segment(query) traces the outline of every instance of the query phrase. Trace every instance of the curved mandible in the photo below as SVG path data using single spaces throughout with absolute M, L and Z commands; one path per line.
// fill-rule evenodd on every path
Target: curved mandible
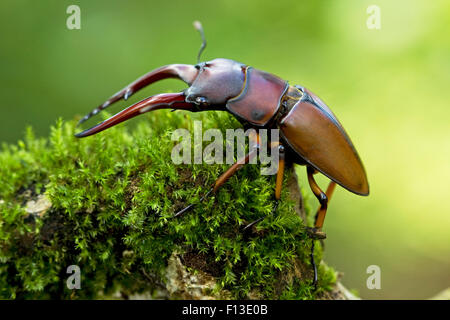
M 144 87 L 162 79 L 173 78 L 177 78 L 183 81 L 190 86 L 198 74 L 198 70 L 192 65 L 180 64 L 172 64 L 170 65 L 164 66 L 149 72 L 127 86 L 112 96 L 105 102 L 85 116 L 77 123 L 79 125 L 114 103 L 122 99 L 127 100 L 130 96 Z
M 145 99 L 123 110 L 106 120 L 90 128 L 76 134 L 74 135 L 79 138 L 86 137 L 95 134 L 129 119 L 144 113 L 161 109 L 170 109 L 194 111 L 194 106 L 190 103 L 185 102 L 185 97 L 183 92 L 178 93 L 173 93 L 159 94 Z

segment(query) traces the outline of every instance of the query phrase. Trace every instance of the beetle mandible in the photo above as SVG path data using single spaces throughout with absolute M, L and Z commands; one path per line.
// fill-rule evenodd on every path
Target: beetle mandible
M 88 129 L 76 134 L 76 137 L 86 137 L 97 133 L 143 113 L 160 109 L 184 110 L 193 112 L 213 110 L 221 110 L 231 112 L 245 127 L 262 128 L 280 128 L 280 141 L 273 147 L 278 148 L 279 156 L 275 187 L 275 201 L 274 212 L 280 199 L 286 156 L 290 157 L 290 161 L 307 167 L 308 182 L 320 205 L 315 217 L 314 227 L 306 228 L 312 240 L 311 261 L 314 268 L 314 285 L 317 285 L 317 270 L 314 260 L 314 240 L 327 237 L 322 229 L 329 201 L 334 190 L 336 183 L 355 194 L 367 196 L 369 192 L 368 180 L 362 163 L 349 137 L 336 117 L 326 104 L 308 89 L 297 85 L 292 86 L 286 81 L 274 75 L 232 60 L 220 58 L 205 62 L 200 62 L 200 56 L 206 45 L 204 34 L 200 23 L 196 21 L 194 25 L 201 35 L 203 41 L 198 56 L 197 65 L 173 64 L 161 67 L 146 74 L 115 94 L 79 121 L 80 124 L 112 104 L 122 99 L 126 100 L 133 94 L 147 85 L 166 78 L 178 78 L 190 86 L 181 92 L 155 95 L 145 99 L 127 108 L 108 119 Z M 240 159 L 218 178 L 210 190 L 201 200 L 212 192 L 216 192 L 234 173 L 257 154 L 251 150 L 244 158 Z M 321 172 L 331 180 L 326 191 L 322 191 L 314 179 L 314 174 Z M 257 147 L 259 143 L 259 136 L 255 134 L 248 137 Z M 174 215 L 179 216 L 193 207 L 192 203 Z M 246 226 L 246 229 L 261 221 L 261 218 Z

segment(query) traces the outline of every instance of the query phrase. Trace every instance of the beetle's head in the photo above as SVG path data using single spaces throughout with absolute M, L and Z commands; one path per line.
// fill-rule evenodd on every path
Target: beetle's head
M 224 106 L 229 99 L 238 96 L 243 89 L 245 78 L 245 65 L 241 63 L 232 60 L 219 58 L 206 62 L 200 63 L 194 66 L 198 70 L 198 74 L 189 88 L 184 91 L 186 98 L 186 102 L 192 103 L 204 108 L 213 107 L 219 107 Z
M 110 105 L 122 99 L 126 100 L 133 94 L 147 85 L 166 78 L 177 78 L 185 82 L 189 87 L 181 92 L 155 95 L 141 101 L 125 109 L 101 123 L 91 128 L 76 134 L 77 137 L 85 137 L 102 131 L 119 123 L 143 113 L 160 109 L 186 110 L 188 111 L 223 110 L 227 101 L 231 98 L 238 96 L 244 87 L 246 66 L 241 63 L 227 59 L 215 59 L 210 61 L 199 63 L 195 65 L 177 64 L 168 65 L 154 70 L 141 77 L 111 97 L 105 102 L 80 120 L 79 124 L 85 121 Z M 200 31 L 203 41 L 198 57 L 198 61 L 201 53 L 206 46 L 203 30 L 197 21 L 194 26 Z
M 200 33 L 202 40 L 202 44 L 198 53 L 197 59 L 198 63 L 194 66 L 198 73 L 192 83 L 187 83 L 191 86 L 185 90 L 186 101 L 194 104 L 205 110 L 214 109 L 222 109 L 229 99 L 235 97 L 242 91 L 245 79 L 245 65 L 241 63 L 228 59 L 219 58 L 206 62 L 200 62 L 200 58 L 203 51 L 206 47 L 206 41 L 203 28 L 199 21 L 194 21 L 194 28 Z

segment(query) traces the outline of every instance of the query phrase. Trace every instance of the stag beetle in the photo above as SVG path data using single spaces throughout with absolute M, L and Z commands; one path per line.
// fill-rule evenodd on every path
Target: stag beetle
M 232 60 L 220 58 L 200 63 L 200 56 L 206 45 L 203 29 L 199 22 L 194 22 L 195 28 L 199 31 L 203 41 L 197 59 L 197 65 L 173 64 L 161 67 L 146 74 L 115 94 L 79 121 L 80 124 L 121 99 L 127 100 L 131 95 L 147 85 L 166 78 L 177 78 L 185 82 L 189 87 L 181 92 L 155 95 L 145 99 L 127 108 L 108 119 L 88 129 L 76 134 L 76 137 L 86 137 L 97 133 L 143 113 L 160 109 L 184 110 L 193 112 L 213 110 L 227 111 L 234 115 L 244 126 L 258 128 L 279 128 L 281 139 L 275 147 L 279 150 L 279 163 L 276 176 L 274 213 L 280 198 L 286 155 L 290 156 L 290 161 L 307 167 L 308 182 L 320 205 L 315 217 L 314 227 L 306 228 L 312 240 L 311 261 L 314 268 L 314 284 L 317 285 L 317 270 L 314 260 L 314 240 L 327 237 L 322 229 L 329 201 L 334 190 L 336 183 L 355 194 L 365 196 L 369 194 L 368 180 L 362 163 L 349 137 L 336 117 L 326 104 L 308 89 L 297 85 L 292 86 L 286 81 L 274 75 Z M 244 158 L 240 159 L 218 178 L 210 190 L 201 200 L 212 192 L 216 192 L 234 173 L 256 155 L 250 151 Z M 319 171 L 331 180 L 326 191 L 322 191 L 313 176 Z M 249 137 L 257 146 L 260 137 L 256 134 Z M 178 216 L 192 208 L 192 204 L 174 215 Z M 249 224 L 247 228 L 262 220 L 262 218 Z

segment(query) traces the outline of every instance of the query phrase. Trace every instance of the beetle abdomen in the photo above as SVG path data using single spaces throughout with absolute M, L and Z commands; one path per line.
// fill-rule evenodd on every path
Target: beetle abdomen
M 227 101 L 226 107 L 231 113 L 252 124 L 258 126 L 264 126 L 275 116 L 280 106 L 281 100 L 288 87 L 287 82 L 271 74 L 249 67 L 246 70 L 245 83 L 243 89 L 239 95 Z
M 311 165 L 334 181 L 350 191 L 362 195 L 368 195 L 369 191 L 368 183 L 365 171 L 361 161 L 350 139 L 336 117 L 326 105 L 314 95 L 304 88 L 298 89 L 303 91 L 303 96 L 292 108 L 288 113 L 280 118 L 279 125 L 282 135 L 290 146 L 304 159 Z

